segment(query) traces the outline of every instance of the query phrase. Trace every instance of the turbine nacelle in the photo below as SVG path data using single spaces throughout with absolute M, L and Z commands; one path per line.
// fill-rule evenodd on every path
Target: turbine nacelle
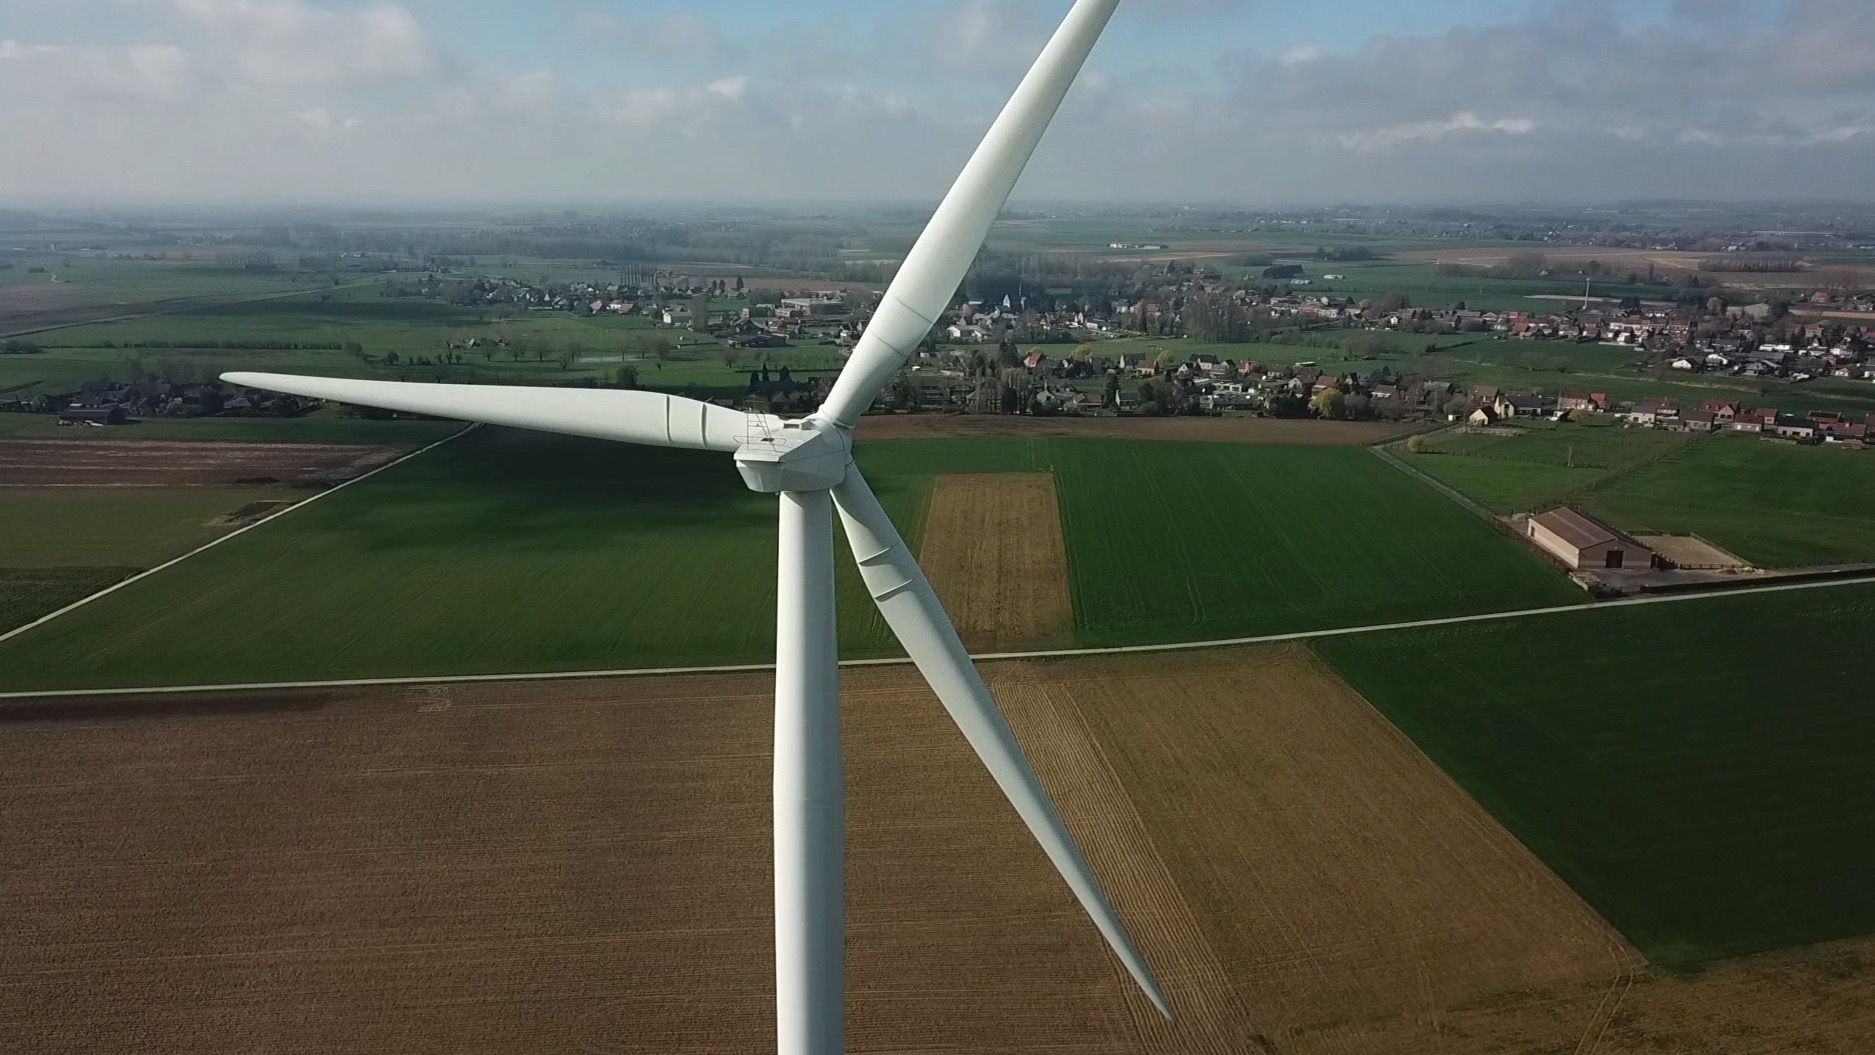
M 813 417 L 782 422 L 778 428 L 752 429 L 734 453 L 737 469 L 749 490 L 765 493 L 828 490 L 845 481 L 851 461 L 851 431 Z

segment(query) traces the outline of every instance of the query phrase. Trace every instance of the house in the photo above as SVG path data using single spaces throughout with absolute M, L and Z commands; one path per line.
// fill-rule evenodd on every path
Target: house
M 1602 523 L 1570 507 L 1560 508 L 1530 517 L 1527 523 L 1527 536 L 1534 545 L 1555 557 L 1571 569 L 1598 568 L 1615 569 L 1645 565 L 1651 553 L 1634 541 Z
M 1607 393 L 1570 390 L 1562 393 L 1557 402 L 1557 410 L 1565 413 L 1581 410 L 1592 412 L 1603 412 L 1609 407 Z
M 117 404 L 87 407 L 83 406 L 68 407 L 59 413 L 57 425 L 64 426 L 91 425 L 95 426 L 118 425 L 126 424 L 127 418 L 123 407 Z
M 1499 417 L 1505 419 L 1517 417 L 1538 417 L 1546 413 L 1549 407 L 1548 401 L 1542 396 L 1532 393 L 1505 393 L 1498 396 L 1492 407 Z
M 1714 414 L 1715 427 L 1722 428 L 1731 426 L 1738 416 L 1740 407 L 1737 401 L 1709 400 L 1702 403 L 1699 409 Z
M 1681 427 L 1687 431 L 1709 432 L 1725 426 L 1717 422 L 1715 412 L 1701 409 L 1691 409 L 1683 412 L 1680 418 Z
M 1733 430 L 1751 433 L 1762 433 L 1768 425 L 1775 424 L 1778 414 L 1774 408 L 1757 408 L 1750 410 L 1741 410 L 1734 418 L 1730 426 Z
M 1807 418 L 1781 417 L 1777 420 L 1765 424 L 1762 431 L 1767 434 L 1793 440 L 1811 440 L 1817 435 L 1816 425 Z

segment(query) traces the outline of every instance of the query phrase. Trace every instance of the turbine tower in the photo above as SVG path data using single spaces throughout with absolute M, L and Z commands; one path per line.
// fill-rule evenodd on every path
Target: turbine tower
M 916 560 L 853 462 L 851 433 L 860 415 L 912 354 L 945 309 L 1046 128 L 1119 1 L 1077 0 L 963 170 L 904 261 L 823 405 L 810 417 L 788 420 L 650 392 L 404 383 L 241 372 L 222 375 L 230 383 L 361 405 L 624 442 L 728 452 L 749 489 L 778 496 L 779 544 L 775 678 L 774 846 L 779 1055 L 830 1055 L 844 1049 L 844 782 L 841 756 L 832 517 L 838 511 L 865 586 L 899 641 L 1131 976 L 1168 1019 L 1172 1009 L 1046 794 Z

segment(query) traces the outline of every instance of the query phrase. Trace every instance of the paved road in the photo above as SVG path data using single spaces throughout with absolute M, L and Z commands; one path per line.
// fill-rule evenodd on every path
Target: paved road
M 1757 594 L 1830 588 L 1871 583 L 1875 575 L 1769 585 L 1721 591 L 1655 595 L 1591 603 L 1256 636 L 1143 645 L 975 654 L 975 660 L 1045 659 L 1183 651 L 1310 640 L 1387 631 L 1571 614 L 1585 614 L 1641 605 L 1711 602 Z M 762 672 L 773 670 L 772 663 L 523 673 L 320 680 L 14 692 L 0 692 L 0 700 L 197 693 L 215 691 L 265 691 L 289 689 L 344 688 L 478 682 L 534 681 L 668 675 Z M 843 667 L 908 665 L 909 658 L 891 658 L 841 661 Z

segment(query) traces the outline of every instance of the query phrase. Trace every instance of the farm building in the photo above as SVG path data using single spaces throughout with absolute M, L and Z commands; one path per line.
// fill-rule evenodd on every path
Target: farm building
M 1618 532 L 1570 507 L 1563 507 L 1531 517 L 1528 522 L 1527 535 L 1535 545 L 1556 557 L 1572 569 L 1601 568 L 1646 567 L 1651 554 L 1642 546 Z
M 99 406 L 71 406 L 59 412 L 58 425 L 123 425 L 128 420 L 121 405 L 110 404 Z

